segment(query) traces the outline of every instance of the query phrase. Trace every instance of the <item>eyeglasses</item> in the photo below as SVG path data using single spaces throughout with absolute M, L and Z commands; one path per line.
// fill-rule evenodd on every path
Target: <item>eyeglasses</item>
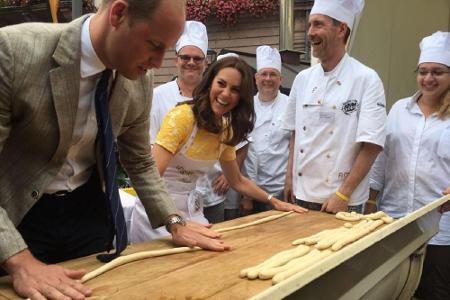
M 439 77 L 444 75 L 445 74 L 450 73 L 450 70 L 438 69 L 426 70 L 428 69 L 418 69 L 415 71 L 419 76 L 424 77 L 425 77 L 429 74 L 433 77 Z
M 178 55 L 179 58 L 184 62 L 190 62 L 192 58 L 192 60 L 196 63 L 199 63 L 203 61 L 205 58 L 205 57 L 198 56 L 182 55 Z

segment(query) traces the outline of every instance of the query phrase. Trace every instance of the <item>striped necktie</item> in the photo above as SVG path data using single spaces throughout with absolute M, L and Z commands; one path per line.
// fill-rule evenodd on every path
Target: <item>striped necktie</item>
M 116 178 L 117 164 L 116 166 L 115 143 L 112 130 L 109 108 L 108 90 L 109 82 L 112 72 L 110 69 L 106 69 L 102 74 L 95 91 L 95 102 L 98 130 L 98 137 L 102 145 L 103 159 L 103 169 L 105 184 L 105 189 L 109 211 L 114 225 L 116 240 L 116 252 L 112 254 L 101 254 L 96 257 L 103 262 L 108 262 L 119 256 L 122 251 L 127 247 L 127 234 L 123 208 L 121 204 Z M 112 247 L 112 241 L 110 241 L 107 251 L 110 251 Z

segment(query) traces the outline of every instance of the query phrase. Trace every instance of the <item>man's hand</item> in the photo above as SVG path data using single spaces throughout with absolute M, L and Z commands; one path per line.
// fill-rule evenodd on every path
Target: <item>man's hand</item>
M 440 213 L 444 213 L 448 211 L 450 211 L 450 201 L 448 201 L 439 207 L 439 211 Z M 443 195 L 447 195 L 450 194 L 450 187 L 448 187 L 444 192 L 443 190 Z
M 292 187 L 292 180 L 287 178 L 289 177 L 287 175 L 286 178 L 284 190 L 284 200 L 290 203 L 295 204 L 296 202 Z
M 275 198 L 272 198 L 270 202 L 275 210 L 284 211 L 293 211 L 299 213 L 303 213 L 308 212 L 308 209 L 298 206 L 298 205 L 282 201 Z
M 240 214 L 241 216 L 245 216 L 249 215 L 253 213 L 253 200 L 245 196 L 243 196 L 241 201 L 240 204 Z
M 198 247 L 205 249 L 216 251 L 224 251 L 232 249 L 230 246 L 224 244 L 224 242 L 220 239 L 220 234 L 210 229 L 209 228 L 213 225 L 209 224 L 205 225 L 195 222 L 191 221 L 186 221 L 186 227 L 179 224 L 175 224 L 171 225 L 172 238 L 174 243 L 179 246 Z
M 347 212 L 348 206 L 347 202 L 341 199 L 336 195 L 333 193 L 323 204 L 321 210 L 323 212 L 333 213 L 342 212 Z
M 212 185 L 215 193 L 219 194 L 217 195 L 222 195 L 226 193 L 229 190 L 230 186 L 228 182 L 223 173 L 222 173 L 219 175 L 213 180 Z
M 373 203 L 366 202 L 365 205 L 364 210 L 364 214 L 368 214 L 375 213 L 377 210 L 377 205 Z
M 85 270 L 70 270 L 57 265 L 47 265 L 34 258 L 29 250 L 24 250 L 10 257 L 4 262 L 3 267 L 11 276 L 13 286 L 18 295 L 26 298 L 35 299 L 84 299 L 92 294 L 91 289 L 82 285 L 78 280 L 85 274 Z

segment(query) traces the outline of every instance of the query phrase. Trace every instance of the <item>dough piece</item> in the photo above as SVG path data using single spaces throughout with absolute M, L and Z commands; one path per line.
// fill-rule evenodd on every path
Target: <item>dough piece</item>
M 264 223 L 275 220 L 282 217 L 286 216 L 294 212 L 292 211 L 288 211 L 290 212 L 285 212 L 278 214 L 269 216 L 255 221 L 235 226 L 225 228 L 215 229 L 214 228 L 215 231 L 220 233 L 243 228 L 252 226 Z
M 337 212 L 335 216 L 336 218 L 341 220 L 353 222 L 351 221 L 358 221 L 362 219 L 362 215 L 360 214 L 354 213 L 356 212 L 351 213 L 347 212 Z
M 272 260 L 267 262 L 263 267 L 263 269 L 268 268 L 272 268 L 281 266 L 296 258 L 301 257 L 305 255 L 310 252 L 310 247 L 305 245 L 301 245 L 295 248 L 295 249 L 276 257 Z
M 385 224 L 389 224 L 395 221 L 394 220 L 392 217 L 391 217 L 387 215 L 386 216 L 381 218 L 381 219 Z
M 324 250 L 330 247 L 336 242 L 347 235 L 350 230 L 350 229 L 343 227 L 342 227 L 338 229 L 340 230 L 335 231 L 334 233 L 327 236 L 321 240 L 316 244 L 316 249 L 320 250 Z
M 260 264 L 250 268 L 244 269 L 240 272 L 240 277 L 247 277 L 250 279 L 254 279 L 258 277 L 259 272 L 263 269 L 271 268 L 276 267 L 283 265 L 293 259 L 304 255 L 308 253 L 310 249 L 310 247 L 303 245 L 301 245 L 293 249 L 283 251 L 276 254 Z
M 345 223 L 343 226 L 346 228 L 352 228 L 353 226 L 353 224 L 349 223 Z
M 338 227 L 336 228 L 323 230 L 318 233 L 314 234 L 314 235 L 298 239 L 291 243 L 294 245 L 304 244 L 307 245 L 313 245 L 317 243 L 324 238 L 329 235 L 331 235 L 337 230 L 342 227 Z
M 195 251 L 202 250 L 201 248 L 197 247 L 189 248 L 191 247 L 178 247 L 176 248 L 159 250 L 145 251 L 139 252 L 125 256 L 121 256 L 88 273 L 84 275 L 81 279 L 81 283 L 84 283 L 110 270 L 120 266 L 131 262 L 148 258 L 169 255 L 179 253 L 191 252 Z
M 261 279 L 269 279 L 273 277 L 278 273 L 280 273 L 296 265 L 301 263 L 303 261 L 308 260 L 309 257 L 314 256 L 320 251 L 316 249 L 313 249 L 307 254 L 301 257 L 296 258 L 290 261 L 284 265 L 277 267 L 269 268 L 265 268 L 260 271 L 258 277 Z
M 382 220 L 378 220 L 374 221 L 370 220 L 365 224 L 363 223 L 357 224 L 361 226 L 355 226 L 355 228 L 350 230 L 349 234 L 340 240 L 333 244 L 331 248 L 333 251 L 337 251 L 344 247 L 345 246 L 363 237 L 373 231 L 384 223 Z
M 377 220 L 382 218 L 383 217 L 388 216 L 383 211 L 379 211 L 377 212 L 365 215 L 363 215 L 363 218 L 366 219 Z
M 305 259 L 297 264 L 273 276 L 272 281 L 273 284 L 277 284 L 286 279 L 306 269 L 311 267 L 316 263 L 326 257 L 332 254 L 333 253 L 329 250 L 322 251 L 314 250 L 313 249 L 310 256 L 306 256 L 304 257 Z M 317 251 L 318 252 L 313 252 L 313 251 Z

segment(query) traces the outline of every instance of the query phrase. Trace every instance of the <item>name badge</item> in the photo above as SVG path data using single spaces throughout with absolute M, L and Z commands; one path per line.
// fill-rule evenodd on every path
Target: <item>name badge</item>
M 319 122 L 324 123 L 330 123 L 334 122 L 335 118 L 335 112 L 333 111 L 321 111 L 319 114 Z

